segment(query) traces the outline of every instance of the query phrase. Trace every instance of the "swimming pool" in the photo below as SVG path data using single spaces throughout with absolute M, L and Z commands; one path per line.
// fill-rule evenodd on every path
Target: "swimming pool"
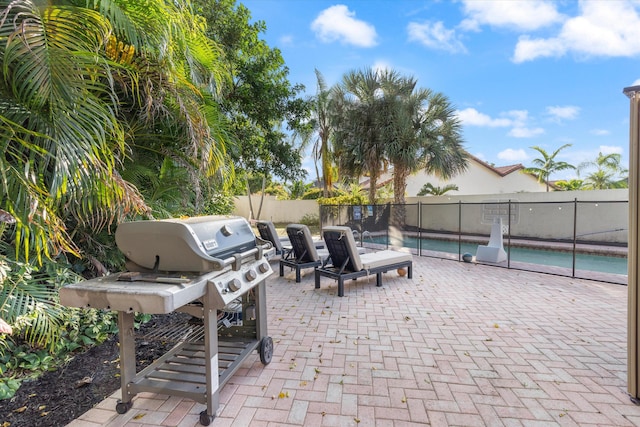
M 512 246 L 510 251 L 505 241 L 505 249 L 510 257 L 510 261 L 559 267 L 572 269 L 573 264 L 573 257 L 571 252 Z M 457 256 L 460 249 L 460 254 L 469 253 L 475 255 L 479 243 L 461 242 L 460 247 L 457 240 L 445 240 L 404 236 L 403 239 L 390 238 L 389 246 L 405 247 L 423 251 L 443 252 Z M 623 257 L 576 253 L 576 270 L 582 270 L 627 275 L 627 258 Z M 387 236 L 375 236 L 364 240 L 365 246 L 368 242 L 380 244 L 387 244 Z

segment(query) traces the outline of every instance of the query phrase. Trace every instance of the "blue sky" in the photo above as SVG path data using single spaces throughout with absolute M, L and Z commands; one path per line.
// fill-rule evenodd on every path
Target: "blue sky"
M 326 1 L 322 0 L 250 0 L 241 2 L 252 12 L 252 19 L 265 21 L 268 30 L 263 36 L 269 45 L 280 49 L 290 72 L 290 82 L 305 84 L 307 96 L 316 94 L 316 67 L 330 85 L 336 84 L 347 71 L 365 68 L 390 68 L 418 79 L 418 86 L 441 92 L 449 98 L 462 122 L 466 149 L 473 155 L 498 166 L 521 163 L 528 167 L 538 154 L 530 146 L 539 146 L 550 152 L 565 144 L 573 144 L 557 158 L 573 164 L 594 160 L 599 153 L 621 153 L 624 164 L 628 162 L 629 102 L 622 92 L 623 88 L 640 84 L 640 2 L 617 0 L 576 1 L 474 0 L 442 1 L 394 0 Z M 575 177 L 575 171 L 550 177 L 556 179 Z

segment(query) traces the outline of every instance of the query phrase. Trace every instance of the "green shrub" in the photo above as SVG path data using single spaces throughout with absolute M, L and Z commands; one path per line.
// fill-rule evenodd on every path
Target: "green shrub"
M 314 226 L 318 226 L 320 222 L 318 214 L 305 214 L 299 222 L 301 224 L 309 226 L 309 227 Z
M 28 343 L 19 335 L 11 337 L 5 336 L 0 351 L 0 399 L 11 398 L 18 389 L 22 380 L 36 378 L 44 372 L 55 369 L 64 364 L 76 351 L 83 351 L 91 347 L 102 343 L 117 331 L 116 312 L 89 309 L 67 308 L 64 312 L 64 322 L 61 335 L 56 341 L 52 349 L 44 349 Z
M 322 197 L 323 191 L 322 189 L 318 188 L 312 188 L 308 190 L 302 195 L 301 199 L 306 200 L 316 200 Z

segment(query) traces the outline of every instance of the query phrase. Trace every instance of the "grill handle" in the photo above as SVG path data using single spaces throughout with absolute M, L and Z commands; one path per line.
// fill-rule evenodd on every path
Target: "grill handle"
M 234 271 L 239 271 L 244 260 L 248 258 L 253 256 L 255 260 L 259 260 L 263 258 L 263 253 L 265 249 L 270 249 L 270 243 L 263 245 L 259 245 L 247 251 L 235 254 L 231 257 L 221 260 L 223 268 L 231 264 Z

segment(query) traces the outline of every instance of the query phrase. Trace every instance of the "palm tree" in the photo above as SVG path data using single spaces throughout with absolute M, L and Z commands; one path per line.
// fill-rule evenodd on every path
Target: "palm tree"
M 426 183 L 417 194 L 419 196 L 431 195 L 436 196 L 446 195 L 445 194 L 450 191 L 458 191 L 459 189 L 457 185 L 453 184 L 448 184 L 441 187 L 439 186 L 435 186 L 430 183 Z
M 84 2 L 61 5 L 46 2 L 0 0 L 0 59 L 2 63 L 0 89 L 0 168 L 2 176 L 0 204 L 12 221 L 0 224 L 2 251 L 15 268 L 32 268 L 28 262 L 35 257 L 39 268 L 50 257 L 64 258 L 65 252 L 81 257 L 85 240 L 128 215 L 147 212 L 148 208 L 137 189 L 125 180 L 119 170 L 128 158 L 145 152 L 163 160 L 168 156 L 175 162 L 189 167 L 193 182 L 198 182 L 203 171 L 208 176 L 222 164 L 223 147 L 210 128 L 217 113 L 209 91 L 221 76 L 217 63 L 215 46 L 203 35 L 200 23 L 182 3 L 151 0 L 139 4 L 125 0 Z M 28 294 L 10 295 L 2 301 L 2 311 L 17 317 L 30 311 L 36 302 L 48 301 L 54 288 L 45 277 L 39 276 L 32 286 L 19 286 L 14 289 L 28 289 Z M 43 335 L 51 339 L 57 328 L 45 327 L 47 315 L 56 316 L 58 311 L 54 299 L 48 313 L 37 313 L 35 342 Z
M 578 167 L 579 173 L 588 168 L 596 167 L 595 171 L 588 174 L 584 180 L 584 189 L 590 189 L 626 188 L 628 185 L 626 176 L 624 175 L 628 173 L 627 169 L 621 166 L 621 155 L 616 153 L 604 154 L 601 151 L 594 162 L 583 162 Z
M 385 91 L 384 99 L 388 101 L 387 123 L 384 127 L 384 138 L 387 142 L 386 147 L 386 156 L 393 166 L 394 202 L 401 205 L 405 203 L 406 182 L 409 175 L 421 169 L 446 179 L 466 170 L 468 155 L 462 146 L 461 124 L 454 114 L 454 109 L 443 94 L 424 89 L 414 90 L 417 82 L 412 78 L 400 78 L 397 73 L 390 71 L 383 74 L 382 78 Z
M 556 187 L 564 191 L 571 191 L 578 190 L 582 189 L 583 185 L 583 180 L 579 179 L 571 179 L 567 181 L 565 180 L 556 181 L 555 185 Z
M 46 257 L 64 251 L 78 252 L 78 248 L 67 233 L 68 226 L 89 226 L 98 231 L 126 213 L 144 211 L 146 207 L 135 188 L 122 179 L 117 169 L 128 154 L 141 151 L 160 155 L 160 163 L 172 152 L 174 161 L 193 169 L 191 177 L 209 176 L 223 164 L 223 146 L 212 135 L 209 118 L 214 117 L 213 103 L 205 103 L 208 84 L 221 77 L 215 62 L 216 51 L 186 8 L 179 8 L 160 0 L 153 0 L 137 6 L 127 1 L 96 2 L 95 7 L 50 5 L 42 7 L 29 0 L 11 1 L 2 0 L 0 10 L 0 57 L 3 61 L 0 106 L 0 144 L 6 154 L 0 161 L 3 178 L 2 207 L 15 218 L 16 253 L 28 259 L 31 253 Z
M 330 144 L 333 129 L 330 118 L 331 112 L 332 94 L 332 90 L 328 88 L 325 80 L 319 70 L 315 69 L 317 81 L 317 94 L 310 99 L 311 112 L 311 118 L 306 128 L 298 131 L 302 138 L 301 148 L 305 149 L 313 138 L 314 140 L 312 149 L 317 180 L 322 182 L 322 187 L 323 197 L 331 197 L 333 185 L 333 167 L 332 152 Z M 317 164 L 319 160 L 321 164 L 322 178 L 320 175 Z
M 545 182 L 546 184 L 546 191 L 549 192 L 549 179 L 551 174 L 560 171 L 570 169 L 576 169 L 576 167 L 568 163 L 554 160 L 560 151 L 571 146 L 573 144 L 565 144 L 557 149 L 551 154 L 547 153 L 544 149 L 538 146 L 529 147 L 540 153 L 542 157 L 534 159 L 533 162 L 534 166 L 532 167 L 522 169 L 522 173 L 529 173 L 535 175 L 540 183 Z
M 385 142 L 382 137 L 382 91 L 379 73 L 373 70 L 369 69 L 348 72 L 343 78 L 342 83 L 335 90 L 335 103 L 333 107 L 334 143 L 334 153 L 340 172 L 357 178 L 366 172 L 369 177 L 369 203 L 375 203 L 377 181 L 384 164 Z

